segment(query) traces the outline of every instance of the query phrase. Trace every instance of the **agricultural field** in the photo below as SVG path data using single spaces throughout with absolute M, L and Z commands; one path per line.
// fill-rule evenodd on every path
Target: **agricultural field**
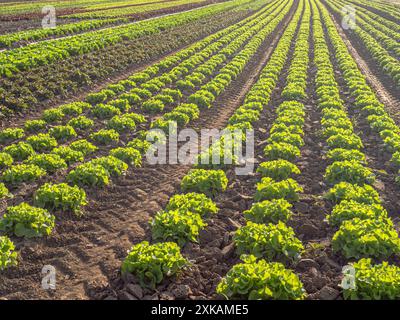
M 146 0 L 0 1 L 0 233 L 0 300 L 293 300 L 400 300 L 400 5 L 390 0 Z M 56 26 L 47 27 L 48 17 Z

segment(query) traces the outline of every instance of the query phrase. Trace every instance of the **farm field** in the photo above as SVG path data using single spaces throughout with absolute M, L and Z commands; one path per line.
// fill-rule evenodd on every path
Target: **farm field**
M 0 300 L 365 300 L 400 300 L 400 7 L 395 1 L 337 0 L 146 0 L 0 1 L 0 104 Z M 54 6 L 56 26 L 44 28 L 43 12 L 43 6 Z

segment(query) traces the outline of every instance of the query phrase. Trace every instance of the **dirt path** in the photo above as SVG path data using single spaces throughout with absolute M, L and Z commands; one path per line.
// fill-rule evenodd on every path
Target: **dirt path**
M 103 298 L 97 294 L 108 287 L 109 281 L 117 276 L 122 259 L 132 244 L 146 239 L 149 217 L 166 205 L 168 198 L 178 190 L 180 181 L 190 166 L 175 165 L 151 166 L 144 165 L 144 167 L 131 171 L 124 177 L 116 180 L 112 186 L 105 189 L 88 192 L 88 198 L 92 199 L 83 218 L 77 219 L 71 216 L 60 217 L 56 230 L 50 238 L 37 241 L 20 243 L 22 260 L 18 269 L 5 273 L 4 282 L 0 284 L 0 290 L 6 298 L 41 298 L 74 299 Z M 271 42 L 279 36 L 275 31 L 265 42 L 240 75 L 215 102 L 214 107 L 203 112 L 200 119 L 193 124 L 193 128 L 222 128 L 255 80 L 272 49 Z M 40 286 L 42 265 L 53 265 L 57 270 L 57 291 L 43 291 Z M 277 29 L 282 28 L 282 23 Z
M 337 22 L 336 17 L 330 13 L 330 15 L 339 33 L 346 45 L 353 58 L 364 75 L 369 85 L 373 88 L 381 102 L 385 104 L 386 109 L 396 122 L 400 126 L 400 91 L 393 85 L 393 81 L 389 81 L 388 77 L 382 74 L 381 72 L 371 59 L 366 59 L 365 54 L 359 44 L 357 49 L 352 45 L 360 43 L 356 40 L 350 41 L 348 37 L 342 28 Z
M 194 264 L 189 270 L 185 270 L 178 279 L 167 279 L 158 287 L 156 291 L 144 290 L 145 297 L 142 299 L 170 299 L 184 289 L 181 298 L 190 299 L 216 299 L 215 289 L 221 278 L 239 260 L 233 255 L 234 247 L 232 241 L 232 233 L 244 223 L 242 213 L 245 209 L 249 208 L 253 200 L 254 187 L 259 177 L 254 174 L 242 176 L 236 176 L 232 167 L 226 171 L 230 183 L 227 190 L 216 197 L 215 201 L 220 210 L 217 215 L 207 220 L 208 226 L 200 232 L 199 243 L 188 243 L 183 249 L 184 254 Z M 262 152 L 267 130 L 275 116 L 274 109 L 279 103 L 279 97 L 286 77 L 287 67 L 285 67 L 279 82 L 271 97 L 271 102 L 265 109 L 259 121 L 254 125 L 255 131 L 255 163 L 262 161 Z M 222 105 L 220 107 L 232 106 L 236 109 L 242 103 L 247 90 L 253 85 L 254 81 L 249 80 L 248 76 L 260 72 L 267 62 L 284 30 L 281 30 L 279 36 L 274 38 L 267 50 L 258 53 L 256 71 L 246 71 L 243 77 L 245 81 L 236 99 Z M 125 282 L 131 282 L 135 279 L 120 279 L 118 275 L 110 282 L 111 286 L 99 294 L 101 298 L 116 296 L 121 299 L 129 299 L 133 297 L 125 290 Z M 150 239 L 150 230 L 146 229 L 147 239 Z M 291 61 L 289 56 L 287 61 Z M 229 92 L 225 93 L 229 96 Z

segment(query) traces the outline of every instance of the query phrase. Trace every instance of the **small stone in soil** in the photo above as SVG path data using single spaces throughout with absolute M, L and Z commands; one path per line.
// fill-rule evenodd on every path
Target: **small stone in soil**
M 143 298 L 143 292 L 142 288 L 138 285 L 137 284 L 133 284 L 129 283 L 131 284 L 127 284 L 126 287 L 129 292 L 135 296 L 140 299 Z
M 305 223 L 298 228 L 298 232 L 305 235 L 305 237 L 310 238 L 312 238 L 318 236 L 320 230 L 313 225 L 308 223 Z
M 129 293 L 125 291 L 123 291 L 123 292 L 119 294 L 119 299 L 124 300 L 138 300 L 138 299 Z
M 224 259 L 227 259 L 233 256 L 235 250 L 235 246 L 233 242 L 223 248 L 221 252 Z
M 175 296 L 170 292 L 168 291 L 164 291 L 166 292 L 162 292 L 159 297 L 160 297 L 160 300 L 175 300 Z
M 187 285 L 179 285 L 174 288 L 173 288 L 171 292 L 175 297 L 177 299 L 184 299 L 186 298 L 192 293 L 189 286 Z
M 340 292 L 337 290 L 333 288 L 328 286 L 324 286 L 316 295 L 318 299 L 323 300 L 334 300 L 339 296 Z
M 311 259 L 301 259 L 297 264 L 297 268 L 299 268 L 301 270 L 305 271 L 313 267 L 316 268 L 320 267 L 319 266 L 319 264 L 315 261 Z

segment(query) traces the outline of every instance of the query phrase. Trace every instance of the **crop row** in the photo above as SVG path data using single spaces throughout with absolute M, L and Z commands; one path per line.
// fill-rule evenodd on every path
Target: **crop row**
M 19 43 L 23 41 L 36 41 L 41 40 L 47 38 L 51 36 L 62 36 L 75 34 L 90 30 L 97 29 L 101 27 L 109 25 L 119 23 L 126 22 L 129 20 L 119 18 L 121 19 L 105 19 L 85 21 L 70 23 L 58 26 L 54 28 L 47 28 L 33 29 L 0 35 L 0 48 L 5 48 L 14 46 Z
M 390 4 L 387 4 L 374 2 L 362 0 L 357 0 L 356 2 L 357 4 L 361 4 L 366 7 L 370 9 L 374 9 L 382 14 L 389 16 L 393 21 L 399 23 L 400 21 L 400 16 L 399 9 Z
M 171 85 L 172 81 L 176 83 L 204 61 L 213 55 L 243 32 L 240 28 L 244 26 L 251 27 L 257 23 L 256 18 L 263 14 L 272 7 L 267 5 L 264 9 L 241 21 L 233 25 L 207 37 L 203 40 L 197 42 L 186 49 L 180 51 L 176 54 L 172 55 L 149 67 L 141 72 L 137 72 L 125 79 L 111 85 L 100 91 L 88 94 L 86 100 L 92 104 L 109 104 L 112 100 L 125 99 L 132 103 L 146 99 L 154 95 L 163 88 Z M 43 112 L 40 120 L 26 121 L 24 125 L 25 132 L 21 128 L 7 129 L 0 133 L 0 143 L 6 145 L 19 139 L 24 137 L 26 133 L 35 132 L 42 132 L 49 127 L 52 123 L 60 124 L 67 124 L 67 119 L 63 119 L 71 113 L 62 109 L 70 109 L 69 105 L 52 109 L 48 109 Z M 181 89 L 194 88 L 194 84 L 188 79 L 181 84 Z M 147 90 L 145 87 L 158 84 L 159 90 Z M 139 89 L 146 89 L 141 94 L 135 93 Z M 83 110 L 76 113 L 75 115 L 81 115 Z M 136 89 L 136 83 L 141 86 Z M 136 91 L 131 92 L 132 88 Z
M 0 15 L 10 15 L 19 14 L 40 12 L 44 6 L 48 5 L 48 1 L 42 1 L 26 2 L 27 1 L 15 3 L 16 2 L 4 3 L 0 9 Z M 68 0 L 58 0 L 54 2 L 58 9 L 74 8 L 91 9 L 102 8 L 106 8 L 110 6 L 114 6 L 118 3 L 125 2 L 123 1 L 97 0 L 76 0 L 72 2 Z M 140 2 L 142 3 L 154 1 L 155 0 L 141 0 Z M 132 1 L 129 2 L 132 3 Z
M 399 37 L 398 33 L 394 32 L 390 29 L 383 26 L 379 23 L 377 23 L 371 18 L 361 12 L 357 12 L 355 21 L 356 27 L 361 28 L 379 42 L 380 45 L 384 48 L 395 58 L 399 59 L 400 53 Z M 334 7 L 338 10 L 347 3 L 343 2 L 335 2 Z M 378 29 L 375 25 L 379 26 Z
M 55 128 L 49 127 L 58 124 L 69 125 L 77 130 L 82 129 L 87 134 L 93 126 L 86 117 L 81 116 L 87 108 L 91 110 L 85 112 L 94 119 L 99 118 L 100 122 L 115 115 L 119 117 L 118 106 L 122 111 L 131 104 L 137 108 L 141 107 L 142 111 L 152 114 L 160 113 L 166 105 L 175 103 L 161 94 L 163 89 L 176 89 L 174 99 L 178 102 L 181 95 L 181 90 L 186 94 L 190 93 L 195 87 L 200 85 L 207 77 L 214 73 L 215 68 L 226 60 L 225 55 L 231 56 L 251 34 L 244 34 L 244 30 L 254 27 L 251 32 L 255 32 L 273 16 L 259 22 L 255 18 L 262 18 L 269 14 L 278 4 L 274 3 L 271 7 L 267 7 L 265 11 L 260 12 L 236 25 L 226 29 L 197 43 L 191 47 L 148 68 L 142 72 L 132 75 L 127 80 L 123 80 L 118 83 L 110 85 L 106 88 L 96 93 L 89 94 L 86 99 L 90 104 L 95 105 L 93 109 L 86 103 L 73 103 L 44 111 L 42 119 L 25 122 L 25 132 L 22 128 L 5 129 L 0 134 L 0 143 L 5 144 L 17 141 L 18 138 L 23 138 L 25 133 L 38 132 L 42 133 L 45 129 L 48 133 Z M 27 140 L 35 140 L 35 137 L 29 136 Z M 66 116 L 78 116 L 80 117 L 71 119 Z M 212 58 L 206 63 L 211 56 Z
M 377 22 L 372 18 L 362 12 L 357 12 L 357 19 L 355 23 L 365 31 L 373 37 L 387 50 L 391 53 L 391 55 L 398 59 L 400 58 L 400 37 L 399 33 L 388 28 Z M 338 5 L 344 6 L 345 2 L 337 2 L 337 6 Z
M 226 139 L 222 138 L 214 143 L 212 147 L 199 156 L 198 168 L 191 170 L 182 180 L 182 191 L 191 193 L 176 195 L 172 197 L 165 210 L 157 213 L 152 222 L 153 239 L 174 240 L 180 245 L 188 241 L 196 241 L 199 231 L 207 225 L 203 219 L 211 214 L 215 214 L 218 210 L 209 197 L 214 197 L 225 190 L 228 181 L 223 170 L 216 167 L 224 168 L 227 163 L 221 162 L 218 166 L 214 163 L 205 166 L 201 159 L 215 155 L 222 158 L 226 157 L 226 152 L 232 152 L 231 147 L 225 148 Z M 263 73 L 270 73 L 266 77 L 261 76 L 260 80 L 250 89 L 243 106 L 239 107 L 231 118 L 226 129 L 230 130 L 248 128 L 252 127 L 252 122 L 256 121 L 265 104 L 268 104 L 269 96 L 264 90 L 270 86 L 270 91 L 274 86 L 277 77 L 282 69 L 285 58 L 290 46 L 291 38 L 294 34 L 301 10 L 301 5 L 294 18 L 280 42 Z M 173 256 L 173 261 L 182 261 L 181 265 L 176 267 L 172 272 L 175 273 L 186 264 L 183 257 L 179 253 L 178 246 L 173 243 L 156 244 L 151 246 L 146 242 L 134 246 L 122 266 L 122 272 L 134 272 L 141 281 L 142 285 L 148 285 L 149 283 L 153 286 L 162 281 L 161 276 L 157 282 L 151 282 L 153 277 L 146 279 L 142 271 L 137 269 L 136 265 L 147 266 L 138 255 L 138 250 L 146 250 L 146 256 L 163 249 L 164 253 L 169 252 L 168 256 Z M 282 271 L 282 267 L 264 262 L 266 266 L 263 272 L 269 271 L 273 274 L 277 271 Z M 153 264 L 163 264 L 167 262 L 159 259 L 152 259 L 152 263 L 147 264 L 152 268 L 156 268 Z M 274 71 L 269 71 L 271 66 L 275 66 Z M 242 273 L 241 277 L 247 277 L 246 273 Z M 150 275 L 154 274 L 153 270 Z
M 108 100 L 107 104 L 97 104 L 92 109 L 88 103 L 75 103 L 44 111 L 43 120 L 34 120 L 27 123 L 29 129 L 34 130 L 47 122 L 53 123 L 61 120 L 67 115 L 73 115 L 78 116 L 69 120 L 67 125 L 57 125 L 49 129 L 47 133 L 30 136 L 26 139 L 27 143 L 22 142 L 6 147 L 4 151 L 18 160 L 23 160 L 31 166 L 21 165 L 12 166 L 3 173 L 3 180 L 12 185 L 36 180 L 46 173 L 36 169 L 35 165 L 51 173 L 58 169 L 64 169 L 81 160 L 86 156 L 98 149 L 85 140 L 72 141 L 77 135 L 75 129 L 89 135 L 95 119 L 99 122 L 97 127 L 102 129 L 90 134 L 90 138 L 97 144 L 104 145 L 117 143 L 121 135 L 135 131 L 137 125 L 146 121 L 144 117 L 135 113 L 127 113 L 132 106 L 138 108 L 142 107 L 142 111 L 150 113 L 158 113 L 163 111 L 166 104 L 171 107 L 180 101 L 182 95 L 179 90 L 160 90 L 170 82 L 183 83 L 186 95 L 208 77 L 218 71 L 217 67 L 227 60 L 226 55 L 232 56 L 239 49 L 242 44 L 271 19 L 273 15 L 259 21 L 257 16 L 245 26 L 218 40 L 211 48 L 206 48 L 169 72 L 154 79 L 147 80 L 150 76 L 146 73 L 137 74 L 129 78 L 128 83 L 123 82 L 130 87 L 135 86 L 137 82 L 139 87 L 134 88 L 127 94 L 122 94 L 119 99 Z M 188 121 L 197 114 L 199 110 L 192 110 L 190 117 L 181 114 L 182 108 L 177 109 L 152 123 L 150 127 L 167 128 L 171 121 L 175 120 L 181 125 Z M 93 104 L 101 102 L 109 96 L 125 89 L 121 83 L 95 94 L 88 95 L 87 100 Z M 3 138 L 18 134 L 23 134 L 22 128 L 2 131 Z M 99 186 L 108 182 L 105 178 L 99 178 L 89 183 Z M 229 45 L 206 62 L 205 60 L 227 42 Z M 175 79 L 185 75 L 189 70 L 193 72 L 193 76 L 186 76 L 185 81 Z M 57 147 L 57 142 L 70 141 L 69 146 Z M 149 73 L 156 73 L 158 69 L 154 66 L 147 69 Z M 87 117 L 78 115 L 83 113 L 84 109 L 89 109 Z M 262 16 L 267 16 L 271 11 L 267 10 Z M 77 150 L 83 151 L 83 155 L 76 154 Z M 9 162 L 10 157 L 5 155 L 4 159 Z M 192 105 L 183 105 L 185 111 L 188 107 Z M 192 95 L 191 99 L 196 100 L 196 95 Z M 199 63 L 204 63 L 199 67 L 194 69 Z M 52 149 L 51 155 L 45 154 Z M 245 32 L 246 28 L 252 27 L 249 31 Z M 136 162 L 134 158 L 130 161 Z M 71 147 L 73 152 L 71 156 Z
M 288 61 L 289 67 L 286 83 L 281 94 L 284 101 L 276 108 L 277 117 L 272 124 L 264 151 L 264 155 L 267 161 L 259 164 L 257 171 L 261 176 L 261 180 L 256 186 L 255 200 L 250 209 L 243 212 L 247 224 L 237 230 L 233 238 L 238 253 L 244 262 L 233 266 L 217 287 L 217 292 L 229 298 L 262 299 L 278 299 L 291 300 L 304 299 L 305 293 L 302 284 L 297 275 L 290 270 L 285 268 L 285 264 L 297 261 L 304 249 L 302 243 L 296 236 L 292 228 L 286 225 L 292 214 L 292 202 L 298 201 L 298 193 L 302 191 L 302 187 L 292 177 L 300 173 L 299 168 L 293 163 L 300 155 L 300 147 L 304 145 L 303 137 L 304 111 L 304 105 L 300 101 L 306 97 L 305 91 L 307 79 L 310 24 L 310 6 L 308 1 L 301 1 L 297 18 L 292 21 L 287 30 L 259 81 L 249 92 L 250 101 L 256 98 L 265 102 L 262 107 L 267 106 L 272 91 L 285 61 L 301 12 L 300 8 L 304 6 L 304 10 L 295 44 L 292 61 Z M 271 73 L 269 63 L 276 64 L 276 73 Z M 259 121 L 259 116 L 253 116 L 250 121 Z
M 177 51 L 184 47 L 189 46 L 209 35 L 224 29 L 244 19 L 257 11 L 265 5 L 264 0 L 255 0 L 247 5 L 239 6 L 236 11 L 230 10 L 225 11 L 166 30 L 160 33 L 142 37 L 134 41 L 124 41 L 95 52 L 88 53 L 82 56 L 75 56 L 64 59 L 62 64 L 58 63 L 41 66 L 22 72 L 17 73 L 11 78 L 0 78 L 0 109 L 3 114 L 8 114 L 13 111 L 33 110 L 39 106 L 46 107 L 48 101 L 72 98 L 85 89 L 90 90 L 90 86 L 96 85 L 102 80 L 106 81 L 121 72 L 126 73 L 131 67 L 144 65 L 146 61 L 157 60 L 173 51 Z
M 173 196 L 164 210 L 157 213 L 151 222 L 153 240 L 169 241 L 152 244 L 143 242 L 133 246 L 122 265 L 122 273 L 134 273 L 139 279 L 143 286 L 149 286 L 153 288 L 162 281 L 163 277 L 174 275 L 184 267 L 188 265 L 188 261 L 181 255 L 179 247 L 190 241 L 197 241 L 198 233 L 207 226 L 205 219 L 219 211 L 212 199 L 227 188 L 228 180 L 223 170 L 217 169 L 202 168 L 200 166 L 190 170 L 182 180 L 181 185 L 182 194 L 178 194 Z M 234 58 L 240 58 L 232 66 L 238 65 L 239 60 L 244 64 L 250 57 L 265 37 L 265 34 L 259 34 L 251 40 L 254 41 L 253 48 Z M 237 110 L 239 115 L 240 111 L 259 112 L 261 103 L 255 102 L 248 102 L 249 109 L 242 107 Z M 223 79 L 232 72 L 232 68 L 224 68 L 219 75 Z M 238 120 L 236 128 L 243 128 Z M 215 150 L 215 145 L 210 148 Z M 222 151 L 218 147 L 217 152 Z M 164 270 L 160 274 L 158 270 Z M 236 123 L 231 123 L 234 127 Z
M 174 7 L 182 5 L 189 4 L 205 2 L 207 0 L 175 0 L 172 1 L 153 3 L 129 6 L 118 8 L 112 8 L 101 10 L 90 11 L 81 13 L 77 13 L 63 16 L 63 17 L 68 18 L 85 19 L 118 17 L 132 15 L 140 13 L 148 12 L 162 9 Z
M 389 76 L 394 82 L 397 87 L 400 87 L 400 62 L 396 58 L 392 57 L 386 49 L 384 49 L 376 39 L 366 31 L 363 30 L 358 24 L 365 26 L 367 25 L 359 19 L 353 31 L 355 36 L 359 39 L 366 49 L 370 54 L 373 59 L 381 69 L 383 73 Z M 342 12 L 340 8 L 331 1 L 326 1 L 329 7 L 337 14 L 342 17 L 344 16 L 344 12 Z M 398 50 L 394 48 L 394 50 Z M 396 55 L 398 54 L 396 51 Z
M 388 20 L 383 17 L 368 10 L 358 5 L 356 5 L 356 14 L 359 15 L 364 18 L 367 18 L 367 21 L 376 28 L 384 32 L 391 37 L 396 40 L 400 40 L 399 39 L 400 26 L 392 21 Z M 350 3 L 348 0 L 344 3 L 354 5 L 354 3 Z
M 357 111 L 362 113 L 366 117 L 371 129 L 379 134 L 386 148 L 392 155 L 391 163 L 400 168 L 400 130 L 394 121 L 386 111 L 384 105 L 379 100 L 374 92 L 368 84 L 364 76 L 361 72 L 339 35 L 335 27 L 329 19 L 325 18 L 327 28 L 340 70 L 343 74 L 343 77 L 352 97 L 354 98 L 354 107 Z
M 10 76 L 17 72 L 35 67 L 35 66 L 44 65 L 63 59 L 72 55 L 81 55 L 89 52 L 96 51 L 116 43 L 127 40 L 131 40 L 144 35 L 155 34 L 167 29 L 182 25 L 191 21 L 195 21 L 204 17 L 228 10 L 247 3 L 250 0 L 237 0 L 230 2 L 226 2 L 209 6 L 192 11 L 140 22 L 94 31 L 59 39 L 43 41 L 19 48 L 0 52 L 0 75 Z
M 109 177 L 121 175 L 128 168 L 128 164 L 117 157 L 127 160 L 134 160 L 134 164 L 141 164 L 137 161 L 137 154 L 144 151 L 146 144 L 145 135 L 140 139 L 134 139 L 132 148 L 129 143 L 127 148 L 119 148 L 110 151 L 110 156 L 96 158 L 77 167 L 68 174 L 67 179 L 74 187 L 63 183 L 55 185 L 51 184 L 45 184 L 36 191 L 34 197 L 34 204 L 55 210 L 66 209 L 80 213 L 80 207 L 86 203 L 86 196 L 83 189 L 78 186 L 102 186 L 109 183 Z M 232 61 L 228 62 L 216 78 L 210 81 L 218 91 L 213 93 L 204 88 L 196 93 L 201 93 L 209 99 L 214 99 L 242 71 L 244 67 L 257 50 L 267 35 L 271 33 L 279 22 L 289 10 L 289 5 L 266 27 L 265 20 L 261 20 L 250 29 L 264 27 L 256 35 L 250 31 L 244 33 L 241 38 L 242 44 L 248 37 L 252 38 L 235 57 Z M 30 206 L 26 202 L 19 205 L 8 208 L 0 227 L 4 231 L 21 236 L 32 236 L 49 235 L 54 226 L 55 217 L 43 208 Z M 175 108 L 177 114 L 178 110 L 187 117 L 197 113 L 204 108 L 204 104 L 200 102 L 196 104 L 196 98 L 191 105 L 181 105 Z M 93 151 L 92 145 L 85 140 L 76 150 L 82 150 Z M 37 222 L 33 227 L 29 222 L 23 230 L 16 230 L 16 225 L 24 225 L 23 221 L 27 222 L 32 220 Z M 241 46 L 241 42 L 234 41 L 229 44 L 238 50 Z M 230 49 L 231 54 L 236 53 L 234 49 Z M 209 69 L 205 68 L 204 72 L 208 73 Z M 156 70 L 148 68 L 153 72 Z
M 400 252 L 400 240 L 392 222 L 382 205 L 378 193 L 371 185 L 375 180 L 375 175 L 367 166 L 365 154 L 362 152 L 363 146 L 361 139 L 354 131 L 353 125 L 341 98 L 325 36 L 335 43 L 340 39 L 345 46 L 338 33 L 330 33 L 335 28 L 327 10 L 319 3 L 312 2 L 315 14 L 313 18 L 314 42 L 314 62 L 317 69 L 315 83 L 318 102 L 318 109 L 322 114 L 322 135 L 329 150 L 326 155 L 329 163 L 324 176 L 326 183 L 332 186 L 324 197 L 334 205 L 331 212 L 327 217 L 328 223 L 337 230 L 332 239 L 332 248 L 334 252 L 340 252 L 346 259 L 362 259 L 353 264 L 355 271 L 354 278 L 355 286 L 343 287 L 345 298 L 356 299 L 392 299 L 399 296 L 400 292 L 384 285 L 382 281 L 392 283 L 397 280 L 391 273 L 398 267 L 390 266 L 386 263 L 374 266 L 369 258 L 385 259 Z M 322 20 L 328 29 L 328 33 L 325 35 Z M 353 61 L 351 57 L 347 57 L 348 61 Z M 383 274 L 387 278 L 383 281 Z M 321 14 L 321 20 L 318 10 Z

